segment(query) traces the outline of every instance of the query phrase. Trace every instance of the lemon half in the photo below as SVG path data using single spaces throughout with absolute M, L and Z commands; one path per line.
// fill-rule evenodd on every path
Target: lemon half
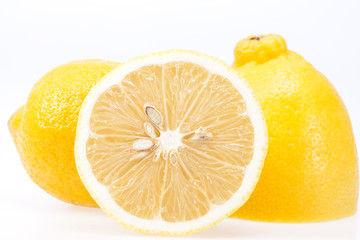
M 128 61 L 103 78 L 90 92 L 84 100 L 79 116 L 75 146 L 75 156 L 78 172 L 88 191 L 102 209 L 123 227 L 140 232 L 168 235 L 184 235 L 197 232 L 211 227 L 237 210 L 249 197 L 259 178 L 267 148 L 267 133 L 265 121 L 260 107 L 247 83 L 231 67 L 216 59 L 200 53 L 184 50 L 171 50 L 141 57 Z

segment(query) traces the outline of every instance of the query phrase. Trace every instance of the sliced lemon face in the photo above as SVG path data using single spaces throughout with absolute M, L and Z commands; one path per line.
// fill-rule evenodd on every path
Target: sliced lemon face
M 171 235 L 183 235 L 206 229 L 216 224 L 239 208 L 248 198 L 258 180 L 267 148 L 266 128 L 263 116 L 250 88 L 229 66 L 211 57 L 196 52 L 181 50 L 173 50 L 142 57 L 128 61 L 105 77 L 98 85 L 93 88 L 83 103 L 79 118 L 75 148 L 76 161 L 79 174 L 89 192 L 104 211 L 124 227 L 141 232 Z

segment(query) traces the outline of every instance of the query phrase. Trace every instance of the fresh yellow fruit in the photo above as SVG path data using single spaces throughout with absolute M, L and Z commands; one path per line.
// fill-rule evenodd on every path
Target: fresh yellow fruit
M 84 184 L 101 208 L 118 223 L 124 227 L 135 231 L 168 235 L 185 235 L 209 228 L 231 214 L 247 200 L 258 180 L 267 148 L 267 137 L 266 126 L 261 109 L 247 84 L 231 67 L 216 59 L 196 52 L 183 50 L 172 50 L 141 57 L 128 61 L 105 77 L 90 92 L 84 101 L 79 116 L 75 146 L 75 155 L 78 172 Z
M 341 218 L 349 216 L 356 212 L 358 195 L 358 166 L 356 149 L 351 124 L 346 109 L 337 92 L 327 79 L 297 53 L 288 50 L 284 39 L 278 35 L 263 35 L 259 36 L 251 36 L 238 42 L 235 48 L 235 60 L 233 65 L 250 84 L 258 97 L 263 109 L 269 132 L 269 147 L 263 170 L 259 182 L 250 198 L 233 216 L 245 219 L 274 222 L 314 222 Z
M 43 189 L 52 195 L 66 202 L 79 205 L 90 206 L 97 206 L 83 185 L 77 173 L 74 158 L 74 145 L 78 115 L 83 100 L 92 86 L 101 78 L 119 64 L 114 62 L 93 59 L 91 60 L 74 61 L 60 66 L 54 69 L 41 78 L 34 86 L 29 96 L 26 104 L 17 111 L 9 120 L 8 125 L 25 168 L 31 179 Z

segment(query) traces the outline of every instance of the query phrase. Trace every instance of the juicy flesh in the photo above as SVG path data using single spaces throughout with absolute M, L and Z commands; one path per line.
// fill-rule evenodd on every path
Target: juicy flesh
M 87 142 L 87 158 L 98 181 L 107 187 L 109 194 L 120 207 L 129 213 L 143 219 L 161 219 L 168 222 L 178 222 L 196 219 L 204 215 L 217 205 L 222 205 L 240 188 L 245 171 L 252 158 L 253 152 L 254 133 L 252 124 L 246 113 L 246 105 L 241 95 L 226 78 L 211 73 L 199 65 L 183 62 L 172 62 L 164 64 L 144 66 L 129 74 L 121 81 L 104 92 L 97 100 L 90 119 L 90 132 Z

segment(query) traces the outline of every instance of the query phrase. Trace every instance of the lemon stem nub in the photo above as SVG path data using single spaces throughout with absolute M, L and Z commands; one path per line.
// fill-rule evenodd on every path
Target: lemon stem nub
M 258 36 L 254 36 L 256 37 L 252 37 L 248 40 L 257 40 L 258 41 L 262 39 L 262 37 Z

